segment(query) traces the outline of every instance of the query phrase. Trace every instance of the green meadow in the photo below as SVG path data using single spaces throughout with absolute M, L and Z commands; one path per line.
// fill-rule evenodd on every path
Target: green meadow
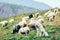
M 47 37 L 37 37 L 36 34 L 36 30 L 29 31 L 31 32 L 27 35 L 24 35 L 16 33 L 17 34 L 11 34 L 13 26 L 17 24 L 17 23 L 21 21 L 21 19 L 25 16 L 27 16 L 31 13 L 27 13 L 14 16 L 4 18 L 0 18 L 0 21 L 8 20 L 7 21 L 12 18 L 16 19 L 15 20 L 14 23 L 8 23 L 7 28 L 3 28 L 1 24 L 0 25 L 0 40 L 60 40 L 60 13 L 57 14 L 54 21 L 53 22 L 49 22 L 47 18 L 47 17 L 44 16 L 44 13 L 48 11 L 37 11 L 41 14 L 39 15 L 42 15 L 45 21 L 43 24 L 45 26 L 45 30 L 48 32 L 49 36 Z M 35 14 L 37 12 L 32 12 L 32 14 Z

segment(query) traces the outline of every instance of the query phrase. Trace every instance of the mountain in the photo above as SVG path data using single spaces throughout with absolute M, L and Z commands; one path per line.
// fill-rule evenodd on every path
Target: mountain
M 15 15 L 23 13 L 30 13 L 28 12 L 32 13 L 30 12 L 36 12 L 37 10 L 37 9 L 32 8 L 20 5 L 16 5 L 4 3 L 0 3 L 0 19 L 2 17 L 6 17 Z
M 24 1 L 20 0 L 9 0 L 11 1 L 7 0 L 5 1 L 0 1 L 0 2 L 12 4 L 21 5 L 33 8 L 37 9 L 44 10 L 52 8 L 51 6 L 43 2 L 39 2 L 32 0 L 22 0 Z

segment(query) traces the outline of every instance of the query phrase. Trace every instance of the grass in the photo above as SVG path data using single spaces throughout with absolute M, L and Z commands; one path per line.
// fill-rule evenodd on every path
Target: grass
M 11 34 L 12 28 L 12 27 L 18 23 L 20 20 L 21 22 L 21 18 L 25 16 L 29 15 L 29 13 L 25 14 L 22 14 L 10 17 L 4 18 L 0 18 L 0 21 L 12 19 L 10 18 L 14 18 L 15 20 L 15 22 L 14 23 L 10 23 L 6 26 L 9 28 L 6 29 L 1 26 L 3 25 L 0 25 L 0 40 L 54 40 L 52 39 L 60 40 L 60 14 L 57 14 L 55 19 L 57 19 L 55 21 L 51 22 L 49 22 L 47 18 L 45 18 L 43 14 L 47 11 L 43 11 L 39 12 L 40 14 L 41 15 L 44 17 L 45 23 L 44 21 L 45 29 L 48 33 L 49 35 L 49 37 L 37 37 L 36 34 L 36 30 L 29 31 L 31 32 L 27 35 L 22 35 L 17 33 L 15 34 Z M 33 14 L 34 14 L 34 13 L 33 12 Z M 50 26 L 50 24 L 51 24 L 51 25 Z

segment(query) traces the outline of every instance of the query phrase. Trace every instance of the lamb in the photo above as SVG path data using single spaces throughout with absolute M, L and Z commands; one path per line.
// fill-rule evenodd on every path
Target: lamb
M 6 27 L 8 25 L 8 21 L 4 21 L 0 22 L 0 25 L 1 23 L 3 27 Z
M 56 14 L 53 12 L 52 12 L 47 16 L 49 20 L 50 21 L 52 22 L 54 19 Z
M 59 13 L 58 10 L 59 9 L 54 9 L 54 13 L 57 13 L 55 14 Z
M 23 27 L 19 30 L 19 34 L 26 34 L 27 35 L 28 34 L 30 30 L 29 27 Z
M 35 17 L 38 17 L 39 15 L 39 13 L 37 13 L 36 12 Z
M 10 19 L 9 22 L 9 23 L 13 23 L 14 21 L 14 19 Z
M 37 18 L 39 19 L 43 17 L 41 16 L 40 14 Z
M 50 10 L 43 15 L 45 16 L 49 15 L 51 11 Z

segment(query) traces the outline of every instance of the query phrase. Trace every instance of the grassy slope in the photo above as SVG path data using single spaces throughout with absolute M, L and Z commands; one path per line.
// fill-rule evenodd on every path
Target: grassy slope
M 28 14 L 23 14 L 15 16 L 4 18 L 0 18 L 0 21 L 7 20 L 11 19 L 9 18 L 14 18 L 15 20 L 15 22 L 11 24 L 10 22 L 8 25 L 8 29 L 3 28 L 1 24 L 0 27 L 0 40 L 19 40 L 17 39 L 22 40 L 41 40 L 39 39 L 43 40 L 46 39 L 47 40 L 51 40 L 53 36 L 55 38 L 57 39 L 55 40 L 58 40 L 60 38 L 59 34 L 60 36 L 60 14 L 57 14 L 54 22 L 51 23 L 50 21 L 49 23 L 46 17 L 45 18 L 43 14 L 47 11 L 40 11 L 40 16 L 41 14 L 44 18 L 45 22 L 44 23 L 46 31 L 49 33 L 50 37 L 49 38 L 47 37 L 48 38 L 44 37 L 39 38 L 41 37 L 36 37 L 36 30 L 32 30 L 28 35 L 28 36 L 23 35 L 16 33 L 18 34 L 11 34 L 11 32 L 13 25 L 17 24 L 20 20 L 21 22 L 21 18 L 30 14 L 26 13 Z M 33 12 L 33 14 L 34 14 L 34 13 Z

